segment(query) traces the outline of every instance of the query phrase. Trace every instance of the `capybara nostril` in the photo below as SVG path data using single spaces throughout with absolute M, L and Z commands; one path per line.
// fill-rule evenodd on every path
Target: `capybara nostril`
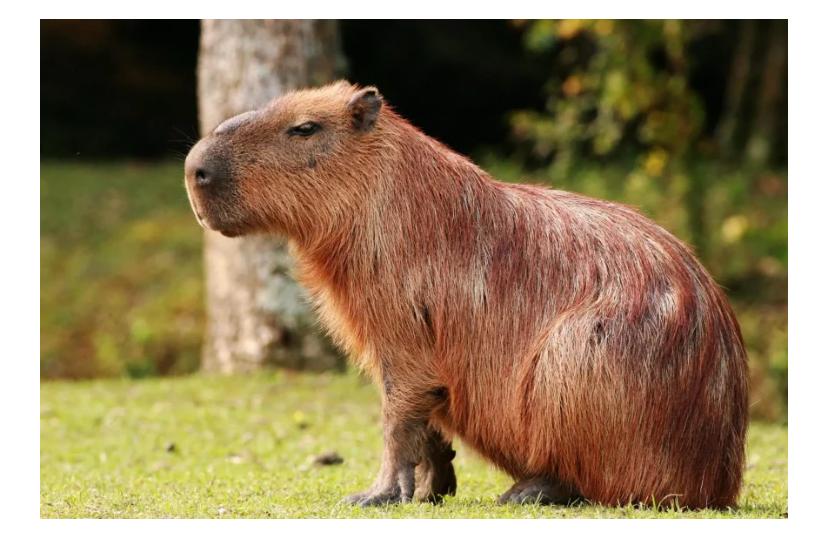
M 198 186 L 204 186 L 208 185 L 213 181 L 213 177 L 206 172 L 204 168 L 197 168 L 195 172 L 195 181 Z
M 185 177 L 189 186 L 193 188 L 215 188 L 228 183 L 231 176 L 229 160 L 221 143 L 211 139 L 203 139 L 191 148 L 185 160 Z

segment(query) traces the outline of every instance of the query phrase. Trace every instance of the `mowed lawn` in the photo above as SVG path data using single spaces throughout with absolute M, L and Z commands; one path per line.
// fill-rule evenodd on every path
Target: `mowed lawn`
M 738 508 L 728 511 L 687 511 L 629 507 L 611 508 L 585 504 L 569 507 L 496 505 L 495 498 L 511 484 L 509 478 L 460 445 L 455 463 L 458 479 L 458 493 L 441 505 L 411 504 L 366 509 L 354 508 L 339 502 L 346 495 L 367 487 L 375 474 L 381 448 L 378 398 L 373 386 L 355 374 L 302 374 L 275 372 L 253 376 L 225 377 L 192 376 L 138 380 L 102 380 L 87 382 L 44 382 L 41 386 L 41 517 L 79 517 L 322 518 L 401 517 L 424 518 L 627 517 L 659 518 L 710 517 L 787 517 L 787 427 L 755 423 L 750 427 L 746 478 Z M 313 457 L 335 450 L 345 461 L 337 465 L 313 465 Z

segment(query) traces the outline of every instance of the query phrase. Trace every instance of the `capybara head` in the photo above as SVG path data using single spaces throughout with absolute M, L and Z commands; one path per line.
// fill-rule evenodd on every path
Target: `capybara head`
M 185 183 L 193 210 L 202 225 L 228 236 L 267 231 L 299 235 L 312 228 L 323 229 L 366 197 L 371 188 L 371 170 L 381 141 L 377 134 L 383 101 L 376 87 L 359 88 L 344 81 L 319 88 L 292 92 L 274 100 L 260 109 L 246 112 L 224 121 L 190 150 L 185 162 Z

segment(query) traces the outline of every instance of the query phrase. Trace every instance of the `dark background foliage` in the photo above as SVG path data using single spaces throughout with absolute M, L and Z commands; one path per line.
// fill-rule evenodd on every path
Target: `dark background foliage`
M 464 153 L 473 153 L 484 147 L 510 152 L 516 149 L 508 114 L 518 110 L 544 111 L 550 76 L 559 80 L 594 54 L 595 44 L 584 34 L 568 43 L 550 37 L 548 42 L 526 47 L 529 24 L 507 21 L 352 21 L 340 22 L 342 44 L 348 67 L 345 76 L 354 82 L 377 85 L 396 109 L 428 133 Z M 41 26 L 41 148 L 43 156 L 100 158 L 123 157 L 164 158 L 186 149 L 188 141 L 196 137 L 195 70 L 199 31 L 199 21 L 130 20 L 120 21 L 44 21 Z M 687 45 L 689 87 L 699 98 L 704 115 L 702 135 L 712 137 L 722 121 L 732 58 L 739 44 L 741 21 L 704 21 Z M 773 164 L 786 163 L 786 97 L 780 100 L 779 144 L 774 147 Z M 665 68 L 668 62 L 662 46 L 657 46 L 647 53 L 655 69 Z M 767 35 L 775 21 L 755 21 L 757 36 Z M 760 57 L 768 43 L 758 43 L 756 53 Z M 631 34 L 640 36 L 638 26 Z M 754 80 L 762 76 L 757 69 Z

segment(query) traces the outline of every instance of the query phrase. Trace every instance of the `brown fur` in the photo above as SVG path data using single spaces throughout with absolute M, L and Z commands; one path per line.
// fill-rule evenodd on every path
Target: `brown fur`
M 288 94 L 199 142 L 187 159 L 187 187 L 201 223 L 230 235 L 267 231 L 289 236 L 297 260 L 300 280 L 310 291 L 327 330 L 382 387 L 386 449 L 380 474 L 372 489 L 349 500 L 363 505 L 411 500 L 415 484 L 420 498 L 453 492 L 449 439 L 455 434 L 519 482 L 505 497 L 525 486 L 557 486 L 552 490 L 605 504 L 677 502 L 686 508 L 734 506 L 742 478 L 747 410 L 746 358 L 739 327 L 723 293 L 685 245 L 659 226 L 628 207 L 562 191 L 497 182 L 473 163 L 417 130 L 382 102 L 375 90 L 340 84 Z M 194 185 L 194 170 L 206 162 L 224 171 L 226 185 L 211 192 Z M 289 128 L 307 121 L 317 122 L 322 130 L 308 137 L 287 134 Z

